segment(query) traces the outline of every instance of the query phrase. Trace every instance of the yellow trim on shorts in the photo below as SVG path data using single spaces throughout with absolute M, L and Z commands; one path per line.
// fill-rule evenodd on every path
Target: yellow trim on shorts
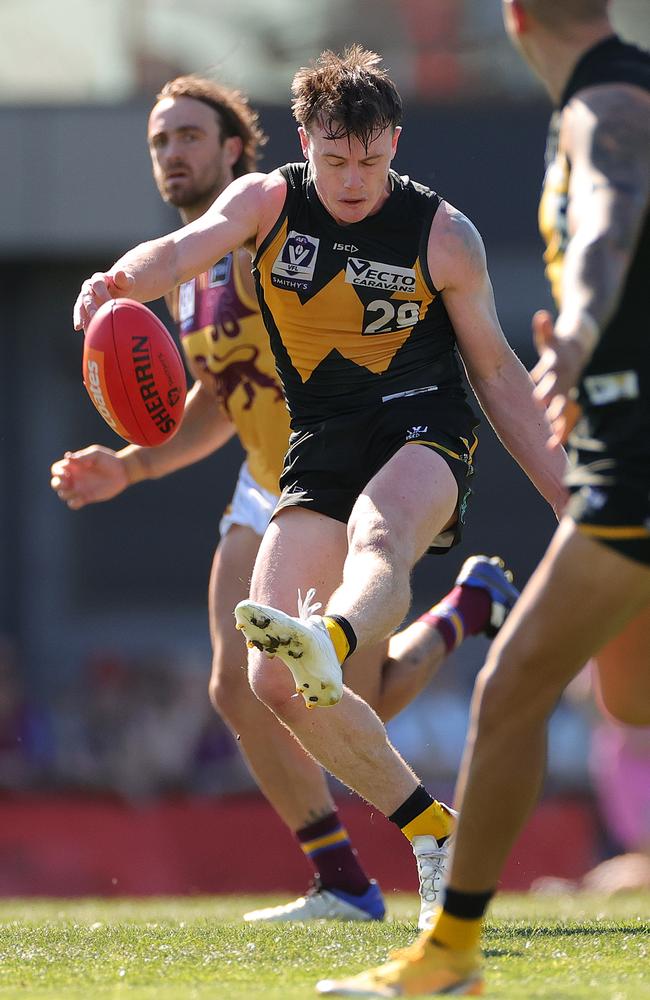
M 453 458 L 466 464 L 472 466 L 472 462 L 473 454 L 478 444 L 478 437 L 474 434 L 474 443 L 471 447 L 464 438 L 460 439 L 468 446 L 468 453 L 469 457 L 468 462 L 460 455 L 434 441 L 419 439 L 405 442 L 405 444 L 417 444 L 429 446 L 448 455 Z
M 588 536 L 607 539 L 623 539 L 646 538 L 650 537 L 650 530 L 641 526 L 607 526 L 589 525 L 578 523 L 576 526 L 580 532 Z

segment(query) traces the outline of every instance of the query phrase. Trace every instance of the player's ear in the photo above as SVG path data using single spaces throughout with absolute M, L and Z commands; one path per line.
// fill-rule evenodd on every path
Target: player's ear
M 516 35 L 524 34 L 528 27 L 528 18 L 527 13 L 523 5 L 517 0 L 508 0 L 507 7 L 512 29 Z
M 399 138 L 401 134 L 402 130 L 401 126 L 396 126 L 393 132 L 392 140 L 391 159 L 392 160 L 396 154 Z
M 308 160 L 309 144 L 309 137 L 304 127 L 302 125 L 298 127 L 298 131 L 301 147 L 302 152 L 304 157 Z
M 241 156 L 243 151 L 243 140 L 238 136 L 234 136 L 226 139 L 223 145 L 227 166 L 232 167 L 237 163 Z

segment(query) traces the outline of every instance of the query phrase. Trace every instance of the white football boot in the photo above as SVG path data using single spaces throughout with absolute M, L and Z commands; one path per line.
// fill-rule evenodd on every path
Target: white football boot
M 454 837 L 452 832 L 440 847 L 435 837 L 427 835 L 413 836 L 412 847 L 416 861 L 419 881 L 420 911 L 418 922 L 418 930 L 426 930 L 431 926 L 438 913 L 442 900 L 442 893 L 446 883 Z M 458 813 L 447 806 L 452 816 L 457 817 Z
M 320 604 L 310 604 L 316 592 L 311 587 L 303 600 L 299 590 L 298 595 L 298 607 L 299 617 L 293 617 L 279 610 L 250 601 L 242 601 L 235 608 L 236 627 L 243 631 L 248 646 L 262 650 L 270 657 L 277 656 L 288 666 L 295 680 L 297 692 L 301 694 L 308 708 L 333 706 L 341 700 L 343 692 L 342 670 L 322 616 L 312 613 L 320 608 Z
M 246 922 L 302 922 L 319 919 L 330 920 L 358 921 L 383 920 L 385 913 L 385 907 L 380 888 L 375 881 L 371 880 L 368 890 L 362 896 L 354 896 L 341 890 L 325 889 L 316 882 L 304 895 L 287 904 L 251 911 L 243 915 Z

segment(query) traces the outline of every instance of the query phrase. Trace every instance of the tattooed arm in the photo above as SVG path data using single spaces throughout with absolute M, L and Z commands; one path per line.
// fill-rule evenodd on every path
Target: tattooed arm
M 533 322 L 541 358 L 532 375 L 537 384 L 536 396 L 551 406 L 549 414 L 561 436 L 565 433 L 566 399 L 592 355 L 603 329 L 616 309 L 647 209 L 650 190 L 650 96 L 639 88 L 624 83 L 588 88 L 575 96 L 563 112 L 560 145 L 571 163 L 568 215 L 569 241 L 564 259 L 560 313 L 554 327 L 547 312 L 538 314 Z

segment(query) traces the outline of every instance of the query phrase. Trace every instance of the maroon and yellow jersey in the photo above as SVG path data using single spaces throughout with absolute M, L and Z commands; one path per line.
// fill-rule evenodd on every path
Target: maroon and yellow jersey
M 251 474 L 258 484 L 271 492 L 279 493 L 278 483 L 289 438 L 289 415 L 276 371 L 267 333 L 261 318 L 257 301 L 247 293 L 240 276 L 237 255 L 230 253 L 204 273 L 176 288 L 170 298 L 170 307 L 191 372 L 214 390 L 224 410 L 234 425 L 245 452 Z
M 287 182 L 287 194 L 282 213 L 256 254 L 253 270 L 263 315 L 295 428 L 402 396 L 425 392 L 450 391 L 464 396 L 453 327 L 428 271 L 427 248 L 432 220 L 442 199 L 432 191 L 390 171 L 391 194 L 378 212 L 357 223 L 340 226 L 319 201 L 307 164 L 289 164 L 280 169 Z

